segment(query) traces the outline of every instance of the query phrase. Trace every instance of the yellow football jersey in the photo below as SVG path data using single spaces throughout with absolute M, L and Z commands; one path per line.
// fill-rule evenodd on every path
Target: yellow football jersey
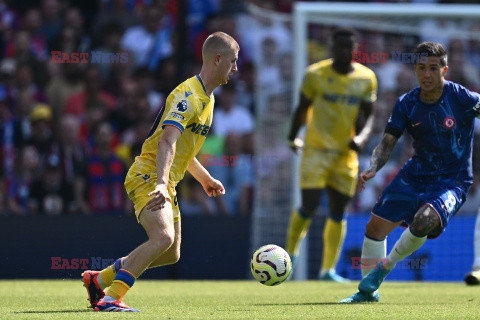
M 361 102 L 375 102 L 377 95 L 377 81 L 374 72 L 368 68 L 358 63 L 353 63 L 354 70 L 348 74 L 343 75 L 334 71 L 332 66 L 333 60 L 328 58 L 308 67 L 302 86 L 302 92 L 308 99 L 312 100 L 312 106 L 309 110 L 307 121 L 307 127 L 304 145 L 319 149 L 339 151 L 341 152 L 349 149 L 348 144 L 355 135 L 355 124 Z
M 175 126 L 181 130 L 182 134 L 176 144 L 176 150 L 169 175 L 169 184 L 174 187 L 182 179 L 187 168 L 192 159 L 196 156 L 202 145 L 211 126 L 213 114 L 214 98 L 209 97 L 199 76 L 195 76 L 188 79 L 175 88 L 167 98 L 165 106 L 159 111 L 148 137 L 143 144 L 140 156 L 136 157 L 135 161 L 130 170 L 142 174 L 149 175 L 154 174 L 156 179 L 156 156 L 158 143 L 165 125 L 171 125 Z

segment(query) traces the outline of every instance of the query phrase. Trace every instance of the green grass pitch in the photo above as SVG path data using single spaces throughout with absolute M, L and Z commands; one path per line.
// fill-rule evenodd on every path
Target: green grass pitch
M 0 281 L 0 319 L 223 319 L 358 319 L 436 319 L 480 319 L 480 287 L 468 287 L 462 283 L 439 283 L 387 282 L 382 286 L 380 303 L 370 304 L 342 305 L 337 302 L 355 292 L 357 283 L 347 284 L 338 284 L 315 281 L 299 282 L 291 281 L 275 287 L 265 287 L 254 281 L 154 281 L 142 280 L 138 281 L 125 299 L 127 304 L 143 312 L 136 314 L 126 314 L 96 313 L 87 308 L 86 293 L 80 280 L 75 281 L 71 280 L 37 280 Z

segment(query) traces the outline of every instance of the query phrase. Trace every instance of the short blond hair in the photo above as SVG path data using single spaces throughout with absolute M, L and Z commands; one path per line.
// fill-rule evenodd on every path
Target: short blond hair
M 239 50 L 239 46 L 235 39 L 229 35 L 223 32 L 215 32 L 207 37 L 202 47 L 202 56 L 205 61 L 205 57 L 206 58 L 216 54 L 224 55 L 226 51 L 231 50 Z

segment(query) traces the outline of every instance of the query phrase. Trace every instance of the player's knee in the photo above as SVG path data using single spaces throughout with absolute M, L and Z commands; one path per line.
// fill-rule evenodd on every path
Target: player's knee
M 410 229 L 413 234 L 417 236 L 422 237 L 426 236 L 434 230 L 437 229 L 440 223 L 438 216 L 431 208 L 428 207 L 416 213 L 411 226 Z
M 166 231 L 158 235 L 158 236 L 154 237 L 149 240 L 152 244 L 155 249 L 159 254 L 163 253 L 173 245 L 174 241 L 174 234 L 170 232 Z

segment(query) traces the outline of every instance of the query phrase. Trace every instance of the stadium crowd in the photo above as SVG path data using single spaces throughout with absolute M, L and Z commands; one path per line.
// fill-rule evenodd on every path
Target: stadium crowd
M 290 24 L 265 19 L 246 11 L 247 2 L 220 0 L 187 0 L 187 43 L 180 43 L 178 31 L 178 2 L 171 0 L 108 0 L 83 2 L 80 7 L 56 0 L 42 0 L 37 6 L 34 2 L 0 1 L 0 214 L 11 215 L 44 214 L 134 214 L 123 186 L 126 171 L 138 154 L 158 111 L 180 79 L 198 74 L 201 63 L 201 44 L 211 32 L 221 30 L 235 37 L 240 44 L 239 71 L 233 82 L 217 90 L 213 127 L 198 158 L 227 189 L 226 196 L 213 199 L 207 197 L 198 183 L 190 176 L 178 188 L 182 215 L 248 215 L 252 209 L 256 180 L 272 174 L 272 166 L 281 167 L 282 160 L 292 156 L 286 145 L 286 128 L 269 126 L 280 120 L 288 124 L 293 102 L 292 33 Z M 480 41 L 465 41 L 454 36 L 459 26 L 423 21 L 425 34 L 416 39 L 377 32 L 362 32 L 361 52 L 411 52 L 412 45 L 431 36 L 428 30 L 434 29 L 448 50 L 450 70 L 446 77 L 476 91 L 480 90 Z M 381 138 L 383 127 L 397 96 L 416 85 L 410 65 L 389 61 L 388 63 L 366 65 L 376 72 L 379 85 L 376 132 L 360 156 L 361 166 L 366 167 L 373 148 Z M 352 203 L 352 211 L 369 210 L 384 187 L 413 151 L 407 138 L 396 149 L 394 159 L 363 195 Z M 329 57 L 330 26 L 312 27 L 308 53 L 312 62 Z M 264 9 L 286 13 L 291 12 L 292 1 L 255 0 L 249 2 Z M 256 146 L 254 131 L 256 122 L 278 138 L 265 146 Z M 181 48 L 188 53 L 182 76 L 178 78 L 176 56 Z M 476 179 L 469 202 L 473 208 L 480 205 L 480 184 Z M 480 30 L 480 24 L 460 26 L 473 32 Z M 479 160 L 477 145 L 475 151 L 474 164 Z

